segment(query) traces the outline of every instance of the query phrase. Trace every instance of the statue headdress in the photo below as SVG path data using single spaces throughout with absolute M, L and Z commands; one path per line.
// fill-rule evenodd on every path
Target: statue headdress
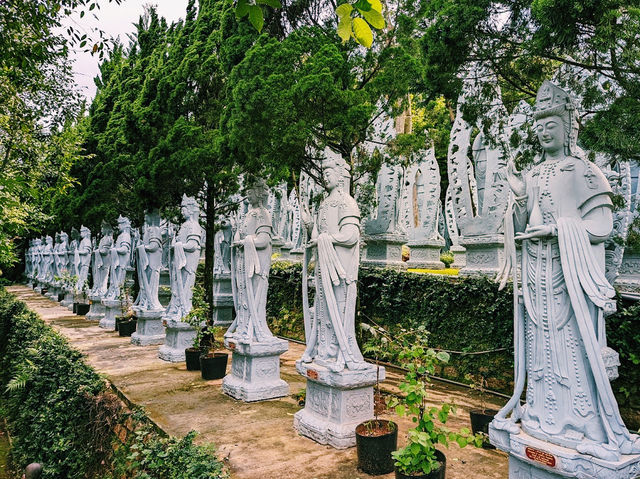
M 113 233 L 113 229 L 111 225 L 107 222 L 104 219 L 101 224 L 101 229 L 105 235 L 111 234 Z
M 578 155 L 579 151 L 577 147 L 578 123 L 576 108 L 571 99 L 570 95 L 558 86 L 547 80 L 545 80 L 538 91 L 533 114 L 535 120 L 537 120 L 551 116 L 558 116 L 562 118 L 564 124 L 566 143 L 566 153 L 570 155 Z
M 322 169 L 333 169 L 337 171 L 341 179 L 340 186 L 348 191 L 351 177 L 349 171 L 350 170 L 349 166 L 341 155 L 334 152 L 328 148 L 325 148 L 324 153 L 325 157 L 322 163 Z
M 245 192 L 251 189 L 257 191 L 263 204 L 265 202 L 269 194 L 269 188 L 266 182 L 263 178 L 253 178 L 248 180 L 245 188 Z
M 87 232 L 90 234 L 91 234 L 91 232 L 89 228 L 83 225 L 81 225 L 80 230 L 80 234 Z
M 118 225 L 132 226 L 130 220 L 126 217 L 124 217 L 121 215 L 120 214 L 117 220 Z
M 186 207 L 191 211 L 194 212 L 199 212 L 199 206 L 195 198 L 196 197 L 192 197 L 185 195 L 187 194 L 183 194 L 181 205 L 181 206 Z

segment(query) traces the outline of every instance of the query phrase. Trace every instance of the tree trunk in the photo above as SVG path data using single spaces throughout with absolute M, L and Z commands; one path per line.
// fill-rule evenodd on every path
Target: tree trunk
M 207 321 L 208 325 L 212 323 L 213 315 L 212 311 L 213 299 L 213 278 L 214 256 L 214 237 L 216 230 L 215 219 L 216 221 L 215 204 L 213 186 L 208 183 L 206 193 L 206 217 L 205 232 L 206 236 L 205 245 L 205 258 L 204 281 L 205 300 L 209 307 Z

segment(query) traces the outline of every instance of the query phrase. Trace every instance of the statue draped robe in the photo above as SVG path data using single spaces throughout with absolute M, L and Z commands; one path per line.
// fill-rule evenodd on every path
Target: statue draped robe
M 202 229 L 196 220 L 187 220 L 180 228 L 171 247 L 170 273 L 171 289 L 172 297 L 165 313 L 167 319 L 181 320 L 192 310 L 192 291 L 195 281 L 195 275 L 199 260 L 202 240 Z M 195 246 L 195 250 L 191 252 L 185 251 L 184 246 L 190 242 Z
M 160 271 L 162 264 L 162 232 L 160 226 L 147 226 L 144 233 L 142 244 L 137 246 L 138 263 L 137 267 L 140 288 L 139 293 L 134 305 L 142 310 L 161 310 L 162 306 L 159 301 L 158 297 L 159 289 Z M 146 247 L 151 247 L 149 252 Z
M 612 200 L 610 186 L 597 166 L 581 159 L 569 157 L 556 161 L 547 160 L 533 167 L 526 175 L 527 198 L 517 198 L 512 206 L 514 231 L 524 231 L 527 225 L 557 225 L 557 236 L 522 241 L 522 291 L 524 303 L 524 332 L 526 376 L 526 403 L 521 412 L 522 429 L 530 435 L 546 441 L 602 457 L 604 449 L 597 453 L 587 444 L 605 444 L 605 449 L 616 451 L 625 443 L 629 444 L 630 435 L 621 418 L 607 375 L 601 352 L 606 343 L 603 312 L 612 307 L 615 291 L 605 278 L 604 241 L 611 231 L 602 231 L 611 221 Z
M 308 362 L 313 361 L 338 372 L 346 367 L 350 369 L 358 369 L 365 362 L 356 341 L 355 332 L 355 305 L 357 294 L 357 279 L 359 263 L 359 237 L 349 244 L 342 245 L 333 242 L 334 235 L 339 236 L 343 228 L 348 225 L 360 226 L 360 212 L 354 199 L 340 190 L 339 195 L 326 197 L 318 208 L 317 217 L 311 238 L 317 240 L 316 289 L 312 328 L 305 328 L 308 333 L 306 350 L 303 356 L 303 361 Z M 308 288 L 307 284 L 303 280 L 303 288 Z
M 273 337 L 266 323 L 266 305 L 268 285 L 268 277 L 271 264 L 271 254 L 272 250 L 271 239 L 273 235 L 271 215 L 263 205 L 248 211 L 236 234 L 235 242 L 241 242 L 243 246 L 233 246 L 231 251 L 232 285 L 236 318 L 226 333 L 225 337 L 252 342 L 262 342 L 267 341 Z M 269 238 L 267 245 L 261 249 L 256 246 L 256 237 L 265 233 Z

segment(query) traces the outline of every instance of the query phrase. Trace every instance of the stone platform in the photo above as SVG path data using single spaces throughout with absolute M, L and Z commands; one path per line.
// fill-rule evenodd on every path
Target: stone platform
M 185 362 L 185 349 L 193 346 L 193 341 L 196 336 L 196 331 L 188 323 L 180 321 L 163 319 L 163 323 L 166 327 L 164 343 L 160 348 L 158 352 L 158 357 L 164 361 L 173 362 Z
M 140 310 L 133 308 L 137 318 L 136 330 L 131 336 L 131 344 L 140 346 L 155 345 L 163 344 L 165 339 L 165 329 L 163 323 L 162 317 L 164 310 L 151 311 L 147 310 Z

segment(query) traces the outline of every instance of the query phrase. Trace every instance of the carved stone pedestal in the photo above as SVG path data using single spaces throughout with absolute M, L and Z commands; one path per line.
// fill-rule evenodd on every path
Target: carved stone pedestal
M 291 257 L 291 246 L 286 244 L 281 247 L 279 260 L 284 260 L 289 261 Z
M 165 310 L 157 310 L 153 311 L 145 310 L 138 310 L 134 309 L 137 319 L 136 331 L 131 336 L 131 344 L 142 346 L 163 344 L 165 339 L 165 329 L 163 323 L 162 316 Z
M 114 299 L 103 299 L 102 303 L 105 308 L 105 312 L 104 316 L 100 319 L 99 326 L 104 329 L 111 330 L 111 331 L 115 330 L 115 319 L 117 315 L 121 312 L 121 305 L 120 300 Z
M 37 293 L 41 294 L 43 287 L 41 284 L 36 284 L 35 288 L 34 286 L 34 291 Z
M 292 249 L 289 254 L 290 257 L 290 261 L 295 262 L 301 262 L 303 261 L 304 251 L 303 249 Z
M 444 245 L 444 241 L 434 240 L 426 240 L 424 241 L 417 241 L 408 243 L 410 250 L 410 256 L 406 266 L 409 268 L 434 269 L 443 269 L 444 265 L 440 260 L 441 249 Z
M 365 244 L 361 263 L 363 266 L 386 267 L 397 269 L 406 269 L 407 265 L 402 259 L 402 245 L 406 243 L 406 239 L 403 235 L 387 234 L 368 236 L 364 237 Z
M 464 237 L 461 243 L 466 249 L 466 265 L 459 271 L 459 275 L 464 276 L 479 275 L 492 276 L 496 275 L 503 261 L 504 251 L 504 240 L 503 235 L 487 235 L 485 236 Z
M 163 360 L 171 362 L 180 362 L 185 361 L 185 349 L 193 346 L 193 341 L 196 336 L 196 331 L 188 323 L 174 320 L 164 320 L 163 322 L 166 326 L 164 343 L 159 349 L 158 357 Z
M 296 363 L 296 370 L 307 379 L 305 408 L 294 415 L 294 428 L 302 435 L 308 437 L 321 444 L 327 444 L 338 449 L 355 446 L 355 429 L 358 424 L 374 417 L 373 402 L 373 386 L 376 382 L 376 365 L 371 365 L 363 370 L 344 370 L 340 372 L 333 372 L 315 363 L 303 363 L 300 359 Z M 385 369 L 380 366 L 379 381 L 385 380 Z
M 628 250 L 630 249 L 626 247 L 623 257 L 622 263 L 619 270 L 619 275 L 615 282 L 615 286 L 622 292 L 629 293 L 640 293 L 640 253 L 633 253 Z
M 523 432 L 516 434 L 494 428 L 492 423 L 489 427 L 489 434 L 490 442 L 499 449 L 509 454 L 509 479 L 549 479 L 564 478 L 597 479 L 634 479 L 640 474 L 640 455 L 623 455 L 619 461 L 608 461 L 582 454 L 573 449 L 559 446 L 534 438 Z
M 451 265 L 451 267 L 460 270 L 466 266 L 466 248 L 459 246 L 451 246 L 450 251 L 454 256 L 454 261 Z
M 59 287 L 58 287 L 54 285 L 50 285 L 45 296 L 46 297 L 52 300 L 57 302 L 58 299 Z
M 227 327 L 233 322 L 233 297 L 232 292 L 231 277 L 230 273 L 215 273 L 213 280 L 213 305 L 212 309 L 213 317 L 213 325 Z
M 99 296 L 95 296 L 91 295 L 89 296 L 90 304 L 90 309 L 86 316 L 86 320 L 99 321 L 104 317 L 105 313 L 105 308 L 102 302 L 103 297 Z
M 166 307 L 169 303 L 171 298 L 170 277 L 170 273 L 168 269 L 164 268 L 160 271 L 160 276 L 158 298 L 162 306 Z
M 222 391 L 235 399 L 247 402 L 266 400 L 289 395 L 289 385 L 280 378 L 280 363 L 279 356 L 288 350 L 288 342 L 274 337 L 271 342 L 249 343 L 232 339 L 225 339 L 225 346 L 232 351 L 232 361 L 231 372 L 223 378 Z
M 74 297 L 74 296 L 73 292 L 65 292 L 65 296 L 63 300 L 61 302 L 61 306 L 66 307 L 68 308 L 69 306 L 73 307 Z

